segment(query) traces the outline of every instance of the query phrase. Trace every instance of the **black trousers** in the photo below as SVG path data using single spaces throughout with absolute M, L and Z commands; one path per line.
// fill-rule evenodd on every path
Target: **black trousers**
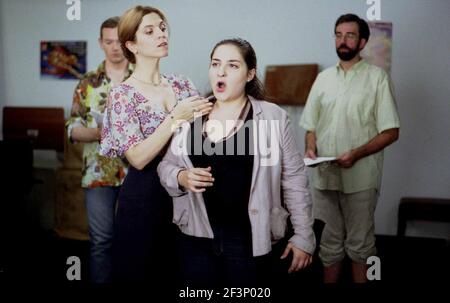
M 181 282 L 181 285 L 197 288 L 202 287 L 258 287 L 266 283 L 270 273 L 270 255 L 266 255 L 258 257 L 252 257 L 251 241 L 238 236 L 221 236 L 220 233 L 215 232 L 215 239 L 210 239 L 195 237 L 178 232 L 176 239 Z

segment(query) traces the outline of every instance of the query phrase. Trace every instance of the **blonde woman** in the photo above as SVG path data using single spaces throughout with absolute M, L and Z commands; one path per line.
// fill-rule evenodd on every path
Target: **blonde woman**
M 159 279 L 166 273 L 172 273 L 173 234 L 172 209 L 169 197 L 161 185 L 156 170 L 161 159 L 166 145 L 171 138 L 178 121 L 189 120 L 193 118 L 194 113 L 201 115 L 211 111 L 211 103 L 200 97 L 192 82 L 185 77 L 173 75 L 161 75 L 159 68 L 160 60 L 168 55 L 169 45 L 168 21 L 160 10 L 147 6 L 137 6 L 124 13 L 119 24 L 119 38 L 125 55 L 130 62 L 135 63 L 134 73 L 125 81 L 111 90 L 102 133 L 101 153 L 110 157 L 123 157 L 130 163 L 130 169 L 119 194 L 115 236 L 113 244 L 113 276 L 116 281 L 132 282 Z

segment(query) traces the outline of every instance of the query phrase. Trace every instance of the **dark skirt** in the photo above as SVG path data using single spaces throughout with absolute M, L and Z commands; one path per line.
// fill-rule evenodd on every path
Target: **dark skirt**
M 176 227 L 172 222 L 172 200 L 161 184 L 156 169 L 161 159 L 157 157 L 142 170 L 130 167 L 119 194 L 115 226 L 115 237 L 113 243 L 113 273 L 114 281 L 123 282 L 133 282 L 162 281 L 173 273 L 174 238 Z

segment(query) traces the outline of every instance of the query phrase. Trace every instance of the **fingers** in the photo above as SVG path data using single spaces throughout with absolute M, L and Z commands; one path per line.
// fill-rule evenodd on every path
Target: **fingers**
M 183 105 L 185 112 L 187 116 L 185 116 L 186 120 L 190 120 L 191 119 L 199 116 L 203 116 L 210 113 L 213 107 L 213 103 L 204 98 L 198 99 L 194 99 L 193 101 L 189 102 L 188 101 L 190 98 L 183 100 Z
M 300 260 L 301 262 L 299 255 L 294 251 L 296 250 L 292 249 L 293 251 L 293 256 L 291 264 L 288 270 L 288 273 L 291 273 L 297 271 L 299 266 Z
M 336 163 L 340 166 L 344 168 L 348 168 L 352 166 L 352 164 L 351 160 L 344 158 L 338 158 L 336 161 Z
M 200 116 L 204 116 L 207 115 L 211 112 L 212 108 L 210 109 L 201 110 L 200 112 L 198 112 L 199 117 Z
M 194 175 L 198 175 L 200 177 L 204 178 L 204 181 L 209 181 L 214 179 L 213 177 L 212 179 L 212 174 L 210 173 L 211 167 L 207 167 L 209 168 L 194 168 L 189 171 Z
M 197 111 L 210 110 L 212 109 L 213 105 L 213 103 L 209 102 L 201 104 L 197 106 L 196 107 Z
M 293 259 L 291 265 L 288 270 L 288 274 L 289 273 L 295 272 L 298 265 L 298 261 L 294 258 Z
M 299 249 L 294 247 L 291 243 L 289 243 L 286 248 L 281 258 L 284 259 L 292 249 L 293 255 L 293 256 L 291 264 L 288 270 L 288 273 L 290 273 L 298 271 L 310 265 L 312 261 L 312 256 L 309 254 Z
M 308 255 L 309 256 L 305 256 L 307 257 L 303 259 L 303 262 L 299 262 L 299 264 L 296 270 L 297 271 L 298 271 L 309 266 L 312 262 L 312 256 Z
M 291 267 L 293 267 L 293 272 L 295 272 L 307 267 L 308 266 L 310 265 L 311 261 L 312 258 L 309 256 L 301 256 L 297 259 L 297 263 L 294 268 L 291 264 Z M 294 264 L 294 261 L 293 262 Z
M 206 190 L 205 188 L 201 188 L 189 187 L 188 189 L 193 192 L 197 193 L 201 193 L 206 191 Z
M 197 99 L 193 101 L 187 103 L 186 105 L 193 109 L 195 109 L 198 111 L 209 108 L 212 108 L 213 104 L 213 103 L 204 98 L 200 99 Z
M 197 181 L 191 180 L 190 182 L 191 186 L 193 186 L 198 189 L 201 188 L 209 187 L 213 186 L 213 183 L 211 182 L 207 182 Z
M 342 162 L 346 161 L 346 159 L 345 155 L 341 155 L 335 160 L 339 163 L 343 163 Z
M 348 157 L 347 157 L 346 153 L 339 155 L 336 160 L 335 160 L 338 165 L 344 167 L 346 166 L 348 161 Z
M 203 116 L 208 114 L 212 111 L 213 105 L 211 102 L 207 102 L 209 103 L 202 104 L 198 106 L 193 107 L 192 109 L 195 117 L 199 116 Z
M 316 159 L 316 156 L 314 151 L 312 150 L 307 150 L 305 153 L 305 157 L 307 158 Z
M 210 103 L 211 103 L 208 99 L 200 97 L 197 96 L 197 97 L 189 102 L 189 104 L 195 106 L 199 106 L 203 104 Z M 186 102 L 191 98 L 186 98 L 188 99 L 183 99 L 187 101 Z
M 288 269 L 288 273 L 290 273 L 298 271 L 303 268 L 307 266 L 307 259 L 297 256 L 296 258 L 294 255 L 290 268 Z
M 214 182 L 214 179 L 210 173 L 206 171 L 198 170 L 192 170 L 188 173 L 188 177 L 191 182 L 200 183 L 206 183 L 204 184 L 210 183 Z M 203 185 L 206 186 L 208 185 Z
M 198 100 L 202 99 L 202 97 L 198 95 L 196 96 L 192 96 L 184 99 L 180 102 L 187 103 L 197 102 L 195 101 Z
M 281 257 L 279 258 L 282 259 L 283 259 L 287 257 L 291 249 L 292 246 L 289 242 L 285 249 Z
M 211 168 L 209 167 L 207 168 L 196 168 L 190 169 L 187 176 L 189 185 L 188 188 L 194 192 L 204 192 L 206 187 L 210 187 L 213 186 L 214 178 L 213 178 L 211 173 L 210 172 Z

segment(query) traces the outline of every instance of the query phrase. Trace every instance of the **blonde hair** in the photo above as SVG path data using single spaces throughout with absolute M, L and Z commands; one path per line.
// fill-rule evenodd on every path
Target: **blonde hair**
M 128 49 L 125 45 L 127 41 L 135 41 L 136 37 L 136 33 L 141 23 L 144 16 L 151 13 L 155 13 L 159 15 L 164 22 L 167 23 L 165 15 L 158 9 L 153 7 L 147 6 L 141 6 L 139 5 L 127 10 L 121 17 L 118 26 L 118 34 L 122 49 L 124 54 L 128 61 L 132 63 L 136 63 L 135 55 Z

